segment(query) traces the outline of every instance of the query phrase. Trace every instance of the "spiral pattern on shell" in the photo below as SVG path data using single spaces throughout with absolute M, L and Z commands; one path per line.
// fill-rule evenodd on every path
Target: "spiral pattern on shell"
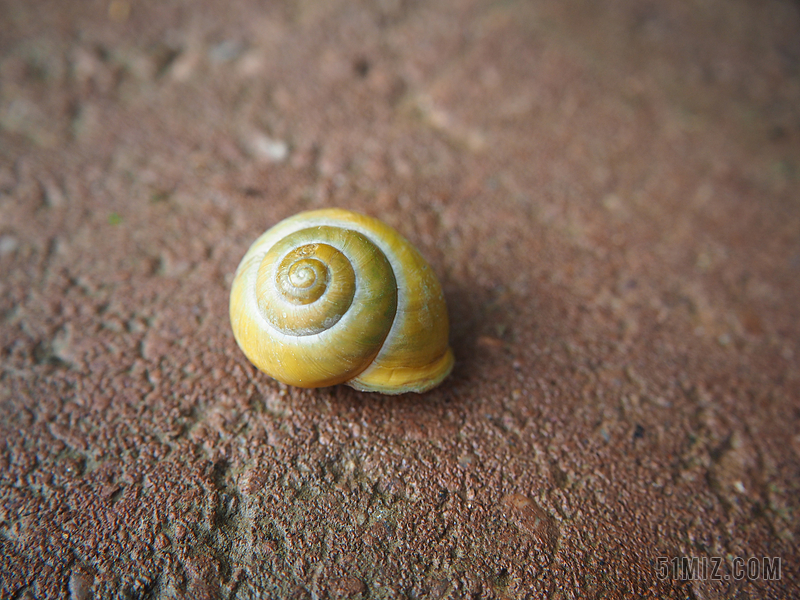
M 262 235 L 250 248 L 238 267 L 231 292 L 230 317 L 236 341 L 255 366 L 282 382 L 302 387 L 320 387 L 345 382 L 358 389 L 392 394 L 428 390 L 442 381 L 452 369 L 453 357 L 448 345 L 447 313 L 441 288 L 427 262 L 400 234 L 378 220 L 337 208 L 301 213 L 285 220 Z

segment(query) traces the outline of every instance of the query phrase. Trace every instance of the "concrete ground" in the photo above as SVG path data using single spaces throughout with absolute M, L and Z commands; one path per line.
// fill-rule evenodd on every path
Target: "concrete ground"
M 0 0 L 0 598 L 38 598 L 787 598 L 800 596 L 800 6 L 793 0 L 462 0 L 420 1 Z M 420 249 L 444 284 L 457 368 L 441 387 L 420 396 L 383 397 L 343 386 L 304 391 L 277 383 L 251 366 L 234 342 L 228 318 L 228 294 L 236 265 L 254 238 L 279 220 L 304 209 L 332 206 L 362 211 L 394 226 Z M 694 559 L 709 571 L 681 572 Z

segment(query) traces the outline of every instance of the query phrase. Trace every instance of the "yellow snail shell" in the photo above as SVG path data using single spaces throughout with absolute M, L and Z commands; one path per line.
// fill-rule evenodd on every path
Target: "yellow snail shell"
M 234 336 L 242 351 L 255 366 L 277 380 L 295 386 L 310 388 L 346 383 L 359 390 L 395 394 L 426 391 L 438 385 L 450 372 L 455 361 L 448 343 L 448 315 L 441 287 L 429 265 L 414 247 L 392 228 L 376 219 L 341 209 L 325 209 L 300 213 L 275 225 L 254 242 L 237 268 L 230 296 L 230 317 Z

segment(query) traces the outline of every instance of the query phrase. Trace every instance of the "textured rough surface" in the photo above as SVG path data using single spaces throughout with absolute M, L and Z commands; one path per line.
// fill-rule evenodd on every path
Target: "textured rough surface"
M 486 0 L 273 2 L 0 0 L 0 598 L 39 598 L 782 598 L 800 595 L 800 371 L 800 5 L 790 0 L 499 2 Z M 283 387 L 254 370 L 233 342 L 226 304 L 233 270 L 250 243 L 271 224 L 301 209 L 338 205 L 382 218 L 416 244 L 442 280 L 450 311 L 456 370 L 443 386 L 423 396 L 377 397 L 341 387 L 310 391 Z M 656 577 L 659 557 L 724 557 L 726 575 L 735 557 L 781 557 L 781 580 L 683 581 Z

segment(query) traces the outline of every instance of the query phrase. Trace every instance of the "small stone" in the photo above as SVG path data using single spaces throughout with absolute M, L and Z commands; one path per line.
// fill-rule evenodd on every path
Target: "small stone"
M 19 244 L 17 240 L 14 236 L 10 235 L 4 235 L 0 237 L 0 257 L 13 252 L 17 249 Z
M 253 155 L 257 158 L 265 162 L 278 163 L 282 162 L 288 157 L 289 149 L 285 141 L 271 138 L 261 133 L 256 133 L 251 136 L 248 146 Z

